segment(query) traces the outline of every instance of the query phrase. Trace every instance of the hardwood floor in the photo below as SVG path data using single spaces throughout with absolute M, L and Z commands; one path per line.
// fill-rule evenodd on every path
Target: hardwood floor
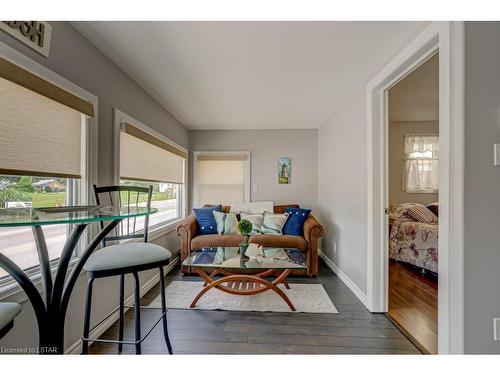
M 437 355 L 438 301 L 438 283 L 436 278 L 425 277 L 412 267 L 404 264 L 390 260 L 389 269 L 389 317 L 409 335 L 424 352 Z
M 321 262 L 318 278 L 294 277 L 289 278 L 289 283 L 322 283 L 340 313 L 335 314 L 284 313 L 237 312 L 170 309 L 168 313 L 169 331 L 174 354 L 420 354 L 419 350 L 391 323 L 384 314 L 371 314 L 339 278 Z M 143 343 L 142 350 L 143 354 L 166 354 L 166 349 L 160 323 Z M 117 345 L 96 343 L 90 346 L 90 353 L 99 354 L 117 354 Z M 141 322 L 143 331 L 147 331 L 159 312 L 154 310 L 143 310 Z M 196 276 L 184 276 L 178 267 L 165 277 L 167 286 L 172 280 L 201 280 Z M 134 338 L 133 313 L 130 309 L 126 314 L 125 329 L 125 338 Z M 142 304 L 147 305 L 157 297 L 159 289 L 158 284 L 141 299 Z M 103 334 L 102 338 L 116 338 L 119 324 L 115 323 Z M 134 353 L 134 347 L 127 344 L 124 348 L 124 353 Z

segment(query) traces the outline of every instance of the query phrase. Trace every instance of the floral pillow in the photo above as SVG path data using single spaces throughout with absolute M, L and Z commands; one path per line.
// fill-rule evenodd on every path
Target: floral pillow
M 289 215 L 287 213 L 283 214 L 277 214 L 265 213 L 263 222 L 262 227 L 262 234 L 280 235 L 282 234 L 282 230 L 287 220 Z
M 252 214 L 241 212 L 240 215 L 241 220 L 245 219 L 251 222 L 252 224 L 252 231 L 249 233 L 252 235 L 261 234 L 262 232 L 262 226 L 264 218 L 264 214 Z
M 225 213 L 216 211 L 212 211 L 217 225 L 217 233 L 221 235 L 230 234 L 238 234 L 237 228 L 238 222 L 236 214 L 232 213 Z

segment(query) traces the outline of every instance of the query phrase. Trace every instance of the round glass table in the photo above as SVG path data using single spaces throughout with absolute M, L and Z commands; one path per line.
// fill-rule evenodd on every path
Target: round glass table
M 26 294 L 32 305 L 36 316 L 39 334 L 39 354 L 64 354 L 64 332 L 65 318 L 71 294 L 80 273 L 86 261 L 107 235 L 123 220 L 146 216 L 157 212 L 156 208 L 139 207 L 89 206 L 65 206 L 52 208 L 14 208 L 0 209 L 0 228 L 29 226 L 32 228 L 40 265 L 40 272 L 43 287 L 41 293 L 23 270 L 0 251 L 0 266 L 17 281 Z M 42 226 L 69 223 L 72 227 L 71 232 L 62 250 L 54 276 L 52 276 L 51 265 Z M 87 244 L 69 273 L 70 263 L 79 240 L 88 225 L 97 222 L 102 223 L 100 230 L 94 238 Z

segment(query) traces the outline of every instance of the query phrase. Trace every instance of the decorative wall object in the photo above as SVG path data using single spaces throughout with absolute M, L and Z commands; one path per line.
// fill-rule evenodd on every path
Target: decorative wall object
M 48 23 L 44 21 L 0 21 L 0 30 L 4 31 L 42 55 L 48 57 L 49 55 L 51 38 L 52 26 Z
M 278 160 L 278 184 L 290 184 L 291 182 L 291 158 L 289 157 L 280 157 Z

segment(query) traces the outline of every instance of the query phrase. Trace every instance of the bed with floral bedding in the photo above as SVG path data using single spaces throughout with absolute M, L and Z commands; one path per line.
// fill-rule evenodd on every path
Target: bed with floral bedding
M 436 215 L 423 205 L 415 203 L 406 203 L 391 206 L 389 215 L 390 229 L 389 252 L 389 257 L 397 261 L 405 262 L 429 271 L 436 273 L 438 272 L 438 219 Z

